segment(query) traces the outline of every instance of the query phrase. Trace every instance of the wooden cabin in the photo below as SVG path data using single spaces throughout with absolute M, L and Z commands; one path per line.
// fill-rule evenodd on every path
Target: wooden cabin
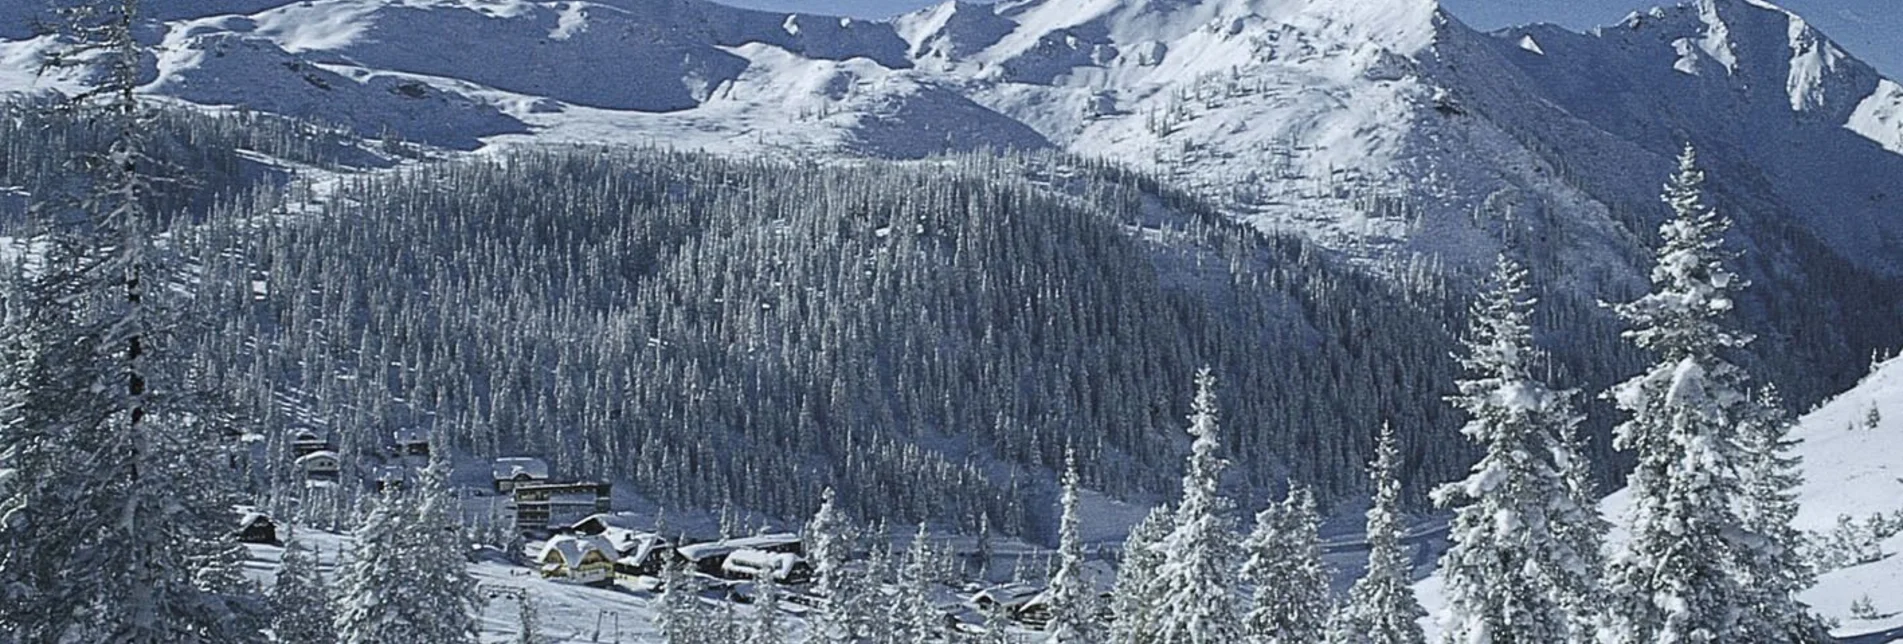
M 314 430 L 304 429 L 296 432 L 292 438 L 291 445 L 294 455 L 299 458 L 321 451 L 330 451 L 331 447 L 328 438 Z
M 385 465 L 377 468 L 374 472 L 372 483 L 375 491 L 380 492 L 395 489 L 403 489 L 411 483 L 411 469 L 401 465 Z
M 393 431 L 393 452 L 399 456 L 419 456 L 426 457 L 430 455 L 430 443 L 428 433 L 421 428 L 405 428 Z
M 334 482 L 338 480 L 341 463 L 339 455 L 335 451 L 325 450 L 318 450 L 298 457 L 294 462 L 302 473 L 306 480 Z
M 492 462 L 492 474 L 495 492 L 506 494 L 511 493 L 517 485 L 547 482 L 549 478 L 549 467 L 545 461 L 531 457 L 501 457 Z
M 542 577 L 571 583 L 589 585 L 606 585 L 611 583 L 614 575 L 613 549 L 607 541 L 597 536 L 575 535 L 559 535 L 546 542 L 536 560 Z
M 268 516 L 262 513 L 254 511 L 248 511 L 241 514 L 234 534 L 238 541 L 244 543 L 282 545 L 278 536 L 276 523 Z

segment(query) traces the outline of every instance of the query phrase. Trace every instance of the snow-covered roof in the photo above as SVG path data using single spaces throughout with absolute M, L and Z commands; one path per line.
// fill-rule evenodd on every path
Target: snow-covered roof
M 295 461 L 296 465 L 304 466 L 316 461 L 321 460 L 338 461 L 339 459 L 337 452 L 329 450 L 318 450 L 297 458 Z
M 570 528 L 576 531 L 587 532 L 612 528 L 634 531 L 638 530 L 641 524 L 639 518 L 632 513 L 620 512 L 613 513 L 598 513 L 589 515 L 575 522 Z
M 401 445 L 428 444 L 429 440 L 427 432 L 420 428 L 412 428 L 396 429 L 393 434 L 396 444 Z
M 571 565 L 580 564 L 590 551 L 596 551 L 604 559 L 613 561 L 615 553 L 613 547 L 607 540 L 597 536 L 579 535 L 560 535 L 546 542 L 537 557 L 537 561 L 545 564 L 557 562 L 550 557 L 560 557 L 560 563 Z
M 781 533 L 685 545 L 678 548 L 677 552 L 683 557 L 691 561 L 697 561 L 708 557 L 727 555 L 743 549 L 767 550 L 776 547 L 799 543 L 800 538 L 797 534 L 787 533 Z
M 753 549 L 740 549 L 729 554 L 723 564 L 723 568 L 732 571 L 756 574 L 762 571 L 771 571 L 776 578 L 783 578 L 791 574 L 794 568 L 803 559 L 797 555 L 789 553 L 776 553 Z
M 260 512 L 253 511 L 243 513 L 240 517 L 237 524 L 240 528 L 250 527 L 261 522 L 270 523 L 274 523 L 268 516 Z
M 972 597 L 974 603 L 992 602 L 1007 608 L 1016 608 L 1030 603 L 1044 592 L 1044 588 L 1036 585 L 1021 583 L 1011 583 L 984 589 Z
M 641 558 L 645 558 L 647 554 L 656 549 L 665 547 L 669 544 L 667 539 L 657 534 L 630 530 L 619 528 L 609 528 L 597 535 L 609 541 L 616 553 L 631 555 L 637 555 Z
M 375 480 L 383 482 L 394 482 L 407 481 L 410 476 L 410 472 L 408 468 L 400 465 L 387 465 L 377 468 L 375 474 Z
M 549 467 L 546 462 L 538 458 L 528 457 L 504 457 L 495 459 L 492 465 L 492 472 L 494 480 L 513 480 L 520 476 L 524 475 L 532 479 L 544 480 L 549 478 Z
M 322 442 L 327 440 L 327 436 L 323 433 L 310 429 L 297 430 L 293 435 L 293 440 L 297 442 Z

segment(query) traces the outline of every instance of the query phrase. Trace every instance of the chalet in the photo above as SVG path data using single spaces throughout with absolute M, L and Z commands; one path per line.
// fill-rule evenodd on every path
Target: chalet
M 397 430 L 393 433 L 393 449 L 395 454 L 399 456 L 429 456 L 430 452 L 429 434 L 424 430 L 419 428 L 405 428 Z
M 411 476 L 410 468 L 400 465 L 385 465 L 377 468 L 374 472 L 372 484 L 375 490 L 379 492 L 395 489 L 401 489 L 409 485 Z
M 293 435 L 291 446 L 294 454 L 299 458 L 321 451 L 329 451 L 331 447 L 326 437 L 312 430 L 304 429 L 297 432 Z
M 596 536 L 572 535 L 559 535 L 547 541 L 536 558 L 542 577 L 578 584 L 593 585 L 605 585 L 611 583 L 613 576 L 613 549 L 606 540 Z
M 591 514 L 571 524 L 566 530 L 576 533 L 594 535 L 603 534 L 611 530 L 638 531 L 642 523 L 634 514 L 623 512 L 599 513 Z
M 617 577 L 630 578 L 643 576 L 658 577 L 673 555 L 672 543 L 659 535 L 643 534 L 638 536 L 631 547 L 623 551 L 621 555 L 615 562 L 614 567 Z
M 273 520 L 265 514 L 254 511 L 247 511 L 242 513 L 238 521 L 234 534 L 237 540 L 243 543 L 268 544 L 276 545 L 281 543 L 277 535 L 277 526 Z
M 1046 589 L 1040 586 L 1021 583 L 1011 583 L 984 589 L 972 597 L 972 604 L 982 612 L 1001 609 L 1004 614 L 1019 622 L 1040 627 L 1049 620 L 1050 608 L 1045 598 Z
M 518 485 L 532 483 L 547 482 L 549 478 L 549 467 L 545 461 L 530 457 L 504 457 L 495 459 L 492 465 L 492 472 L 495 491 L 499 493 L 509 493 Z
M 327 481 L 334 482 L 338 480 L 340 469 L 340 458 L 336 452 L 328 450 L 320 450 L 298 456 L 295 463 L 306 479 L 314 481 Z
M 589 482 L 569 482 L 561 483 L 543 482 L 516 485 L 511 489 L 517 527 L 527 531 L 543 532 L 558 530 L 572 525 L 588 515 L 608 512 L 611 506 L 611 485 L 607 483 Z
M 727 571 L 725 565 L 727 558 L 734 553 L 744 550 L 751 550 L 767 554 L 788 554 L 804 557 L 803 545 L 798 534 L 781 533 L 684 545 L 675 549 L 675 554 L 689 566 L 707 575 L 719 577 L 732 577 L 733 573 Z

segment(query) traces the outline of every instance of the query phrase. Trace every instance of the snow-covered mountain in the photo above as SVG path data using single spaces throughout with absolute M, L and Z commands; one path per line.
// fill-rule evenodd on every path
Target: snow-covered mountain
M 1682 142 L 1700 145 L 1721 209 L 1739 222 L 1731 240 L 1749 252 L 1745 272 L 1758 284 L 1741 304 L 1770 374 L 1797 401 L 1815 401 L 1852 383 L 1871 349 L 1903 343 L 1891 320 L 1903 306 L 1903 193 L 1903 86 L 1848 55 L 1802 17 L 1758 0 L 1709 0 L 1636 14 L 1621 24 L 1581 34 L 1546 25 L 1479 33 L 1430 0 L 1018 0 L 992 4 L 950 2 L 882 22 L 746 10 L 695 0 L 153 0 L 155 57 L 149 91 L 196 104 L 245 107 L 341 123 L 368 137 L 395 137 L 459 149 L 558 142 L 622 142 L 794 159 L 913 158 L 986 149 L 1057 149 L 1135 167 L 1214 202 L 1228 215 L 1267 230 L 1294 231 L 1387 274 L 1407 279 L 1471 276 L 1511 240 L 1543 284 L 1553 323 L 1608 322 L 1593 303 L 1634 293 L 1658 217 L 1657 189 Z M 78 81 L 35 75 L 37 56 L 50 42 L 28 29 L 36 2 L 0 7 L 0 91 L 41 92 Z M 1604 335 L 1580 331 L 1550 343 L 1581 345 L 1560 353 L 1574 374 L 1593 381 L 1615 373 Z
M 1615 213 L 1647 201 L 1671 151 L 1687 138 L 1710 148 L 1743 211 L 1793 221 L 1843 255 L 1896 275 L 1899 236 L 1891 187 L 1903 173 L 1903 88 L 1850 57 L 1800 17 L 1755 0 L 1709 0 L 1644 14 L 1587 35 L 1544 25 L 1479 35 L 1428 0 L 1021 0 L 994 5 L 951 2 L 884 22 L 741 10 L 698 0 L 218 0 L 159 0 L 149 10 L 167 23 L 151 91 L 206 105 L 242 104 L 455 147 L 522 140 L 630 141 L 729 151 L 819 152 L 909 158 L 950 151 L 1054 146 L 1151 170 L 1221 199 L 1232 213 L 1267 228 L 1300 230 L 1337 249 L 1383 259 L 1430 257 L 1459 266 L 1490 256 L 1504 225 L 1569 239 L 1559 260 L 1582 282 L 1614 283 L 1634 276 L 1618 258 L 1636 242 Z M 31 8 L 0 14 L 5 89 L 31 90 L 32 43 L 23 39 Z

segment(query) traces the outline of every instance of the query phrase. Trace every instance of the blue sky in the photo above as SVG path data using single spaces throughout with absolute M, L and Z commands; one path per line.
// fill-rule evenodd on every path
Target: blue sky
M 1903 0 L 1784 0 L 1778 3 L 1804 16 L 1859 58 L 1869 62 L 1893 78 L 1903 77 Z M 1660 4 L 1673 4 L 1677 0 L 1442 0 L 1444 6 L 1466 23 L 1482 30 L 1535 22 L 1551 22 L 1579 30 L 1615 22 L 1632 11 Z M 762 9 L 881 18 L 936 4 L 941 0 L 715 0 L 723 3 Z

